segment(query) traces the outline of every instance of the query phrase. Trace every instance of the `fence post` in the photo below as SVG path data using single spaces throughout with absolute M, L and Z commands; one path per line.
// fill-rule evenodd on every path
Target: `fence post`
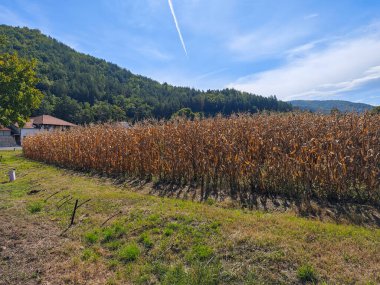
M 12 182 L 16 180 L 16 174 L 15 169 L 13 169 L 7 174 L 9 174 L 9 178 L 10 182 Z
M 75 204 L 72 215 L 71 220 L 70 226 L 72 226 L 74 224 L 74 220 L 78 204 L 78 200 L 77 198 Z

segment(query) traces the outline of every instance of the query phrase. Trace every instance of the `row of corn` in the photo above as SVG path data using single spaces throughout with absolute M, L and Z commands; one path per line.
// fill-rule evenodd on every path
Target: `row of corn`
M 228 195 L 233 198 L 248 202 L 259 195 L 277 195 L 310 199 L 345 201 L 376 204 L 380 204 L 380 115 L 359 114 L 326 115 L 303 113 L 280 114 L 238 115 L 228 118 L 220 117 L 194 121 L 182 120 L 163 122 L 143 122 L 128 128 L 119 125 L 97 125 L 75 128 L 64 132 L 42 133 L 25 139 L 23 147 L 24 155 L 29 158 L 77 170 L 93 171 L 109 175 L 145 179 L 177 185 L 187 185 L 201 190 L 202 197 Z

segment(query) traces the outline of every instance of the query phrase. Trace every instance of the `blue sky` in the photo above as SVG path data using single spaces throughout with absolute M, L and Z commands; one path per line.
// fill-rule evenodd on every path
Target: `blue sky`
M 194 87 L 200 89 L 218 89 L 229 87 L 267 96 L 274 95 L 283 100 L 302 99 L 343 99 L 380 105 L 380 0 L 317 0 L 181 0 L 171 0 L 177 23 L 183 38 L 182 44 L 168 0 L 23 0 L 0 0 L 0 23 L 36 28 L 81 52 L 105 59 L 139 74 L 176 85 Z

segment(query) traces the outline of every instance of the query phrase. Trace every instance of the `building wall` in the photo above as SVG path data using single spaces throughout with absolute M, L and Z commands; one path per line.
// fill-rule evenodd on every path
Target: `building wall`
M 4 130 L 0 131 L 0 136 L 11 136 L 11 131 L 9 130 Z
M 21 129 L 20 132 L 20 141 L 22 145 L 23 140 L 25 137 L 34 135 L 41 132 L 46 131 L 42 129 L 38 129 L 34 128 L 33 129 L 29 128 L 27 129 Z

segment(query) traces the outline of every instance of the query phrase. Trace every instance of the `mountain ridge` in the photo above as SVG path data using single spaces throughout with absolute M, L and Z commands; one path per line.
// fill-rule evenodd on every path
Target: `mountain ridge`
M 329 113 L 332 109 L 337 109 L 342 112 L 350 112 L 352 111 L 361 113 L 372 110 L 375 106 L 363 103 L 357 103 L 349 101 L 343 100 L 293 100 L 288 102 L 294 107 L 298 108 L 302 110 L 307 110 L 313 112 Z

